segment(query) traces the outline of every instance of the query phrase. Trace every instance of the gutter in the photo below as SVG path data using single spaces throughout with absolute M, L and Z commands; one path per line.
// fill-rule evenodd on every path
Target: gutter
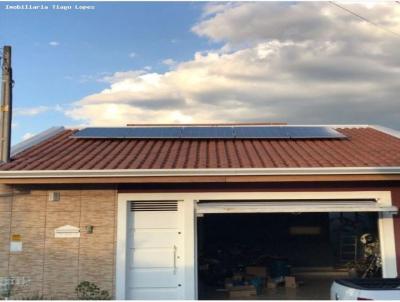
M 232 168 L 228 169 L 141 169 L 97 170 L 51 170 L 9 171 L 0 171 L 0 179 L 12 179 L 17 178 L 21 179 L 34 178 L 98 178 L 121 177 L 166 177 L 199 176 L 290 176 L 335 175 L 400 175 L 400 167 L 346 167 L 344 168 L 242 168 L 236 169 Z

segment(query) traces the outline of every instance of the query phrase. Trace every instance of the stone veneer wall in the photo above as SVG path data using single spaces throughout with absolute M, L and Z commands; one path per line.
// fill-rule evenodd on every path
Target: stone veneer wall
M 94 281 L 98 286 L 114 295 L 114 281 L 116 230 L 116 206 L 117 194 L 116 190 L 80 189 L 63 190 L 51 189 L 61 193 L 61 199 L 57 202 L 48 202 L 48 190 L 31 190 L 29 194 L 14 195 L 10 197 L 0 197 L 0 277 L 25 277 L 31 280 L 27 286 L 14 286 L 15 297 L 27 297 L 37 295 L 42 295 L 47 298 L 60 299 L 76 298 L 74 289 L 80 281 Z M 54 238 L 54 229 L 67 224 L 81 227 L 81 238 Z M 10 253 L 9 248 L 11 234 L 21 234 L 23 244 L 23 251 Z M 86 234 L 85 225 L 94 225 L 93 234 Z

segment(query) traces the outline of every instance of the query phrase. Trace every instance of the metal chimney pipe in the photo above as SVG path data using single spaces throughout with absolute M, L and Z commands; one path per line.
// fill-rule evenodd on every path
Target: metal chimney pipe
M 11 46 L 4 46 L 3 50 L 2 71 L 2 85 L 1 96 L 0 119 L 0 160 L 4 162 L 9 162 L 10 160 L 11 131 L 12 113 L 12 89 L 13 81 L 12 77 L 11 58 Z

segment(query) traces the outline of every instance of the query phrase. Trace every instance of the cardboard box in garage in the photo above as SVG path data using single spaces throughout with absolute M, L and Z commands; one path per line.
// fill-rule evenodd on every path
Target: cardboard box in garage
M 288 288 L 296 288 L 297 286 L 296 278 L 293 276 L 286 276 L 285 279 L 285 287 Z
M 246 269 L 246 274 L 253 275 L 259 277 L 266 278 L 264 279 L 268 278 L 269 274 L 268 268 L 264 266 L 247 266 Z

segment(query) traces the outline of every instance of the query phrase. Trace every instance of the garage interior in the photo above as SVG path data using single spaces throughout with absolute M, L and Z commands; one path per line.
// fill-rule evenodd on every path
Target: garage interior
M 330 286 L 334 279 L 350 277 L 365 259 L 365 246 L 359 241 L 362 235 L 368 233 L 372 235 L 376 249 L 379 249 L 378 226 L 378 214 L 373 212 L 352 212 L 340 213 L 274 213 L 200 214 L 197 220 L 198 280 L 199 299 L 295 299 L 314 300 L 329 299 Z M 375 278 L 381 275 L 381 271 L 374 271 Z

